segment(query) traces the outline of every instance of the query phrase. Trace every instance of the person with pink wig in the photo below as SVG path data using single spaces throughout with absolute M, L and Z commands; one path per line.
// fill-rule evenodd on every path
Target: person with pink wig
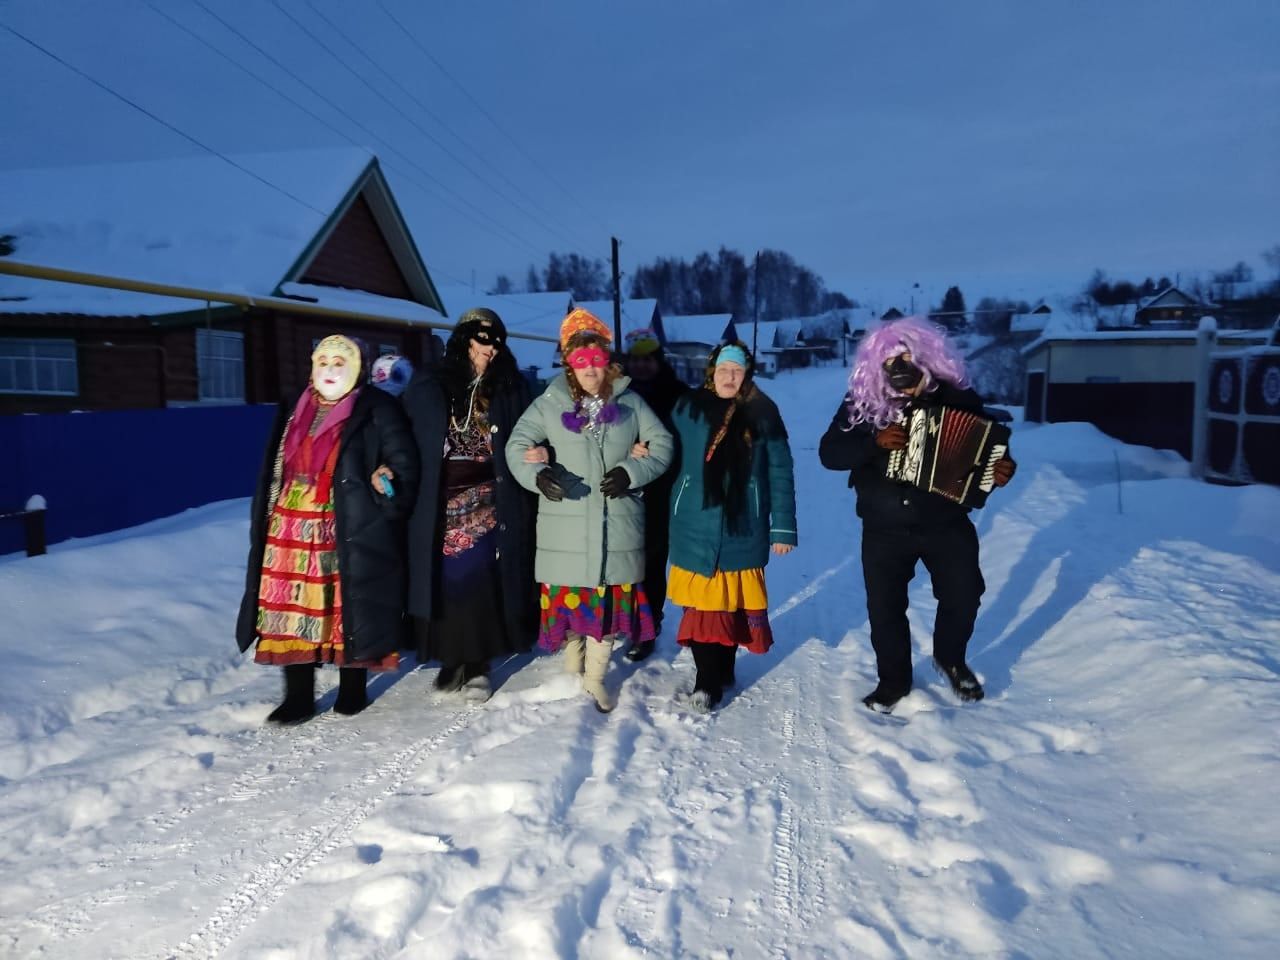
M 820 444 L 819 459 L 828 469 L 849 471 L 849 485 L 857 491 L 857 514 L 863 520 L 861 553 L 872 643 L 877 661 L 878 685 L 862 702 L 871 709 L 888 713 L 912 688 L 911 638 L 907 616 L 909 585 L 919 561 L 928 569 L 938 604 L 933 637 L 933 661 L 962 702 L 982 700 L 985 691 L 964 660 L 985 585 L 980 571 L 978 537 L 965 507 L 935 494 L 887 478 L 889 452 L 905 448 L 908 437 L 902 424 L 911 408 L 938 404 L 981 414 L 982 401 L 967 381 L 963 358 L 941 328 L 922 317 L 906 317 L 886 324 L 867 334 L 858 346 L 846 394 Z M 1005 486 L 1017 465 L 1006 457 L 995 465 L 995 484 Z

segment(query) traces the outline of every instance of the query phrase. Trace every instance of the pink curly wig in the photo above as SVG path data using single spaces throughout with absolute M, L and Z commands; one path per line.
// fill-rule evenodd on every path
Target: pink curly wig
M 890 358 L 909 351 L 913 363 L 924 372 L 925 393 L 934 390 L 939 380 L 963 387 L 968 386 L 963 358 L 940 326 L 920 316 L 910 316 L 884 324 L 864 336 L 857 348 L 846 397 L 851 424 L 865 422 L 881 429 L 901 419 L 902 395 L 890 386 L 883 365 Z

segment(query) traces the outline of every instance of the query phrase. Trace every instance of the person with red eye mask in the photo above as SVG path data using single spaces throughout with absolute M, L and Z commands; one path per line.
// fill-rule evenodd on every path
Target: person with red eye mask
M 567 316 L 561 328 L 561 353 L 565 374 L 554 379 L 516 424 L 505 452 L 518 483 L 538 495 L 535 577 L 540 585 L 541 621 L 538 644 L 550 653 L 563 649 L 565 671 L 582 678 L 583 688 L 603 713 L 613 709 L 614 699 L 604 685 L 615 639 L 648 642 L 655 636 L 652 611 L 643 581 L 645 568 L 644 505 L 640 490 L 665 472 L 674 455 L 671 435 L 610 358 L 611 335 L 606 325 L 586 310 L 576 309 Z M 647 457 L 632 457 L 637 444 L 647 444 Z

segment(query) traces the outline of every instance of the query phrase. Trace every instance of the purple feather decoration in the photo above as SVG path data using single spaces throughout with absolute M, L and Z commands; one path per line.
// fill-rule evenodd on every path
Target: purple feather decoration
M 589 424 L 591 420 L 581 412 L 582 403 L 578 401 L 572 410 L 562 412 L 561 417 L 564 427 L 574 433 L 581 433 Z M 620 410 L 617 404 L 607 401 L 601 408 L 596 418 L 596 423 L 604 425 L 617 422 L 620 417 Z
M 581 433 L 588 423 L 588 419 L 580 414 L 575 406 L 575 409 L 563 412 L 561 416 L 562 422 L 565 428 L 575 433 Z

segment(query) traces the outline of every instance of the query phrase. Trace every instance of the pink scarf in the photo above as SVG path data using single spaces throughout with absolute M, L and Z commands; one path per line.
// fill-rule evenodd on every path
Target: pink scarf
M 313 387 L 308 386 L 297 403 L 287 431 L 284 443 L 285 479 L 301 475 L 313 478 L 317 485 L 317 501 L 328 502 L 342 428 L 351 415 L 360 388 L 354 389 L 333 407 L 315 435 L 311 436 L 311 426 L 320 407 L 320 401 Z

